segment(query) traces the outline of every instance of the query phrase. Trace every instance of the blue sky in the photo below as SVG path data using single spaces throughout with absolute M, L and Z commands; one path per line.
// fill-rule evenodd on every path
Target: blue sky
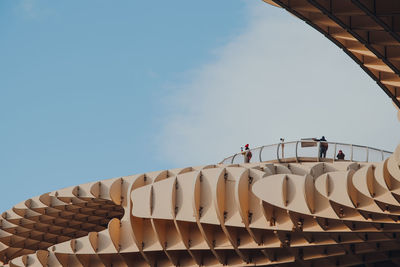
M 246 22 L 244 2 L 228 0 L 214 1 L 156 1 L 33 1 L 1 1 L 0 8 L 1 59 L 0 63 L 1 123 L 1 172 L 2 187 L 10 189 L 4 192 L 0 206 L 3 210 L 18 202 L 37 194 L 67 186 L 102 178 L 119 176 L 171 167 L 171 162 L 156 156 L 155 135 L 160 132 L 164 112 L 163 99 L 171 89 L 169 85 L 180 79 L 179 74 L 214 57 L 209 50 L 227 42 Z
M 150 1 L 82 1 L 11 0 L 0 2 L 0 32 L 1 36 L 0 87 L 0 175 L 2 190 L 1 211 L 30 197 L 61 188 L 96 180 L 156 170 L 218 162 L 245 143 L 256 145 L 275 143 L 283 136 L 288 140 L 304 137 L 326 135 L 328 140 L 369 145 L 391 150 L 399 143 L 396 114 L 387 97 L 367 75 L 338 49 L 318 33 L 284 11 L 256 0 Z

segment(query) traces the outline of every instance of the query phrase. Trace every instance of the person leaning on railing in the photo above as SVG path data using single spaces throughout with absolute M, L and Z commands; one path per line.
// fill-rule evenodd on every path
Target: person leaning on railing
M 328 148 L 328 144 L 326 138 L 325 140 L 325 136 L 322 136 L 321 139 L 319 139 L 313 138 L 314 141 L 316 141 L 320 142 L 319 157 L 322 158 L 326 158 L 326 153 Z

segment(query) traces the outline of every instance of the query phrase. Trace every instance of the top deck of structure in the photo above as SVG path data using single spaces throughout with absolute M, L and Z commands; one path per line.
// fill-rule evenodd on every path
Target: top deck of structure
M 298 162 L 332 162 L 339 161 L 362 162 L 379 162 L 384 160 L 390 156 L 393 152 L 367 146 L 334 142 L 324 142 L 329 145 L 325 158 L 320 157 L 320 150 L 321 142 L 314 141 L 309 139 L 301 139 L 303 140 L 292 141 L 257 147 L 249 150 L 252 152 L 252 156 L 251 162 L 291 163 Z M 224 164 L 229 164 L 244 163 L 244 156 L 242 151 L 220 161 Z M 337 154 L 341 149 L 345 155 L 345 159 L 341 160 L 337 159 Z

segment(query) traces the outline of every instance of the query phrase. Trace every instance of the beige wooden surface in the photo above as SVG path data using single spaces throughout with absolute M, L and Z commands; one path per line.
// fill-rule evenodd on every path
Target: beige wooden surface
M 41 195 L 18 204 L 2 214 L 0 222 L 0 258 L 10 266 L 112 266 L 163 266 L 217 266 L 221 265 L 244 266 L 284 264 L 289 265 L 310 264 L 332 266 L 346 266 L 378 261 L 392 260 L 397 263 L 399 246 L 397 240 L 400 229 L 400 146 L 391 157 L 382 162 L 372 163 L 336 162 L 319 162 L 257 163 L 226 165 L 212 165 L 161 171 L 104 180 L 63 189 Z

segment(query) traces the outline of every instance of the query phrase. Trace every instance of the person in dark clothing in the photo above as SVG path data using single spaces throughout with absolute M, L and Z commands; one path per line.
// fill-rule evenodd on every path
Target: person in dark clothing
M 345 156 L 345 155 L 342 150 L 339 150 L 338 154 L 337 155 L 337 159 L 340 160 L 344 160 Z
M 319 157 L 322 158 L 326 158 L 326 153 L 328 148 L 328 144 L 326 138 L 325 140 L 325 136 L 322 136 L 321 139 L 315 139 L 317 138 L 312 139 L 315 141 L 319 141 L 320 142 Z

